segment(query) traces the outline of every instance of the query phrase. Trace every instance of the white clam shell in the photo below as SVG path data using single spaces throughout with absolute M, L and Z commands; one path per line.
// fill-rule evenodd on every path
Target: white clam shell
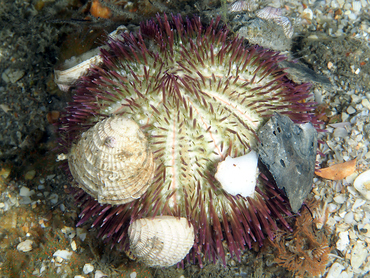
M 367 170 L 359 175 L 355 180 L 353 184 L 354 187 L 368 200 L 370 200 L 370 170 Z
M 194 243 L 195 236 L 193 227 L 188 222 L 186 218 L 180 218 L 172 216 L 158 216 L 154 218 L 144 218 L 136 220 L 131 224 L 128 230 L 130 245 L 130 251 L 139 259 L 149 266 L 164 267 L 169 267 L 179 262 L 188 254 Z
M 72 175 L 77 182 L 79 187 L 83 189 L 93 197 L 100 203 L 117 204 L 124 204 L 139 198 L 147 189 L 151 183 L 153 177 L 155 165 L 152 152 L 149 147 L 148 141 L 138 125 L 133 120 L 120 116 L 116 116 L 102 120 L 83 134 L 76 145 L 73 146 L 68 157 L 69 167 Z
M 100 49 L 95 49 L 84 54 L 79 57 L 66 61 L 64 67 L 67 67 L 67 69 L 61 70 L 54 70 L 54 82 L 58 85 L 59 89 L 66 92 L 81 76 L 86 75 L 90 67 L 94 65 L 100 65 L 103 61 L 102 57 L 97 54 Z M 92 57 L 88 57 L 92 55 Z
M 73 57 L 67 60 L 63 63 L 62 67 L 54 71 L 54 80 L 57 85 L 61 91 L 67 92 L 71 86 L 75 84 L 80 77 L 87 74 L 89 69 L 95 65 L 101 65 L 103 62 L 103 58 L 99 54 L 101 48 L 107 48 L 106 46 L 102 46 L 91 50 L 77 57 Z M 114 40 L 118 38 L 122 32 L 126 31 L 128 29 L 122 25 L 115 30 L 109 34 L 109 40 Z

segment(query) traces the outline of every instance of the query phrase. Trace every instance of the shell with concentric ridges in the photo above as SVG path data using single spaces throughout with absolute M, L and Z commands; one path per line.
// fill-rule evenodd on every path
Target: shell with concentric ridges
M 133 120 L 119 116 L 104 119 L 84 133 L 82 135 L 77 144 L 73 146 L 68 158 L 69 167 L 72 175 L 80 188 L 84 189 L 88 193 L 100 203 L 117 204 L 124 204 L 139 198 L 144 194 L 151 183 L 153 177 L 155 166 L 153 156 L 146 138 L 144 134 Z
M 170 216 L 158 216 L 154 218 L 144 218 L 134 221 L 130 226 L 128 231 L 130 244 L 130 251 L 140 260 L 149 266 L 160 267 L 169 267 L 179 262 L 188 254 L 194 243 L 194 229 L 192 225 L 188 223 L 187 219 Z

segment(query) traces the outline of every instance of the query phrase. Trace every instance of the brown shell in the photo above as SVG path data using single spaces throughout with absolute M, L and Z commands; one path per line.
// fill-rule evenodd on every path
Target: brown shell
M 153 177 L 155 165 L 152 152 L 149 147 L 148 141 L 138 125 L 133 120 L 120 116 L 116 116 L 102 120 L 83 134 L 76 145 L 73 146 L 68 158 L 69 167 L 72 175 L 77 182 L 79 187 L 83 189 L 100 203 L 117 204 L 122 204 L 130 202 L 138 198 L 143 195 L 151 183 Z
M 136 220 L 130 225 L 128 232 L 130 244 L 130 250 L 133 254 L 135 256 L 149 266 L 162 267 L 169 267 L 181 261 L 188 254 L 194 243 L 195 236 L 193 227 L 188 222 L 186 218 L 180 218 L 172 216 L 158 216 L 154 218 L 144 218 Z

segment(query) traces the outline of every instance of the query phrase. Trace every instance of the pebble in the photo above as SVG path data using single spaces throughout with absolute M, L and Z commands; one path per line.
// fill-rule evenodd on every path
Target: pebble
M 354 221 L 354 216 L 352 211 L 351 211 L 347 213 L 344 218 L 344 222 L 348 224 L 352 224 Z
M 76 235 L 75 229 L 67 226 L 64 226 L 61 230 L 61 232 L 67 236 L 71 239 L 73 239 Z
M 352 209 L 355 210 L 360 207 L 366 203 L 366 201 L 362 199 L 356 199 L 355 203 L 353 205 Z
M 368 253 L 365 243 L 362 241 L 358 241 L 355 245 L 352 250 L 351 261 L 351 265 L 355 270 L 361 267 L 361 266 L 365 261 L 367 257 Z
M 338 278 L 341 273 L 345 268 L 345 267 L 337 262 L 335 262 L 330 268 L 328 273 L 326 277 L 327 278 Z
M 73 252 L 72 251 L 64 250 L 58 250 L 52 255 L 55 257 L 59 257 L 66 260 L 69 260 L 73 254 Z
M 94 266 L 92 264 L 88 263 L 86 263 L 83 268 L 83 270 L 84 274 L 88 274 L 92 272 L 94 270 Z
M 341 194 L 333 198 L 335 202 L 339 204 L 343 204 L 346 200 L 346 199 L 345 195 Z
M 368 109 L 370 109 L 370 103 L 368 99 L 363 99 L 361 102 L 362 105 Z
M 101 270 L 96 270 L 94 278 L 98 278 L 107 277 L 106 273 L 105 275 Z
M 17 245 L 17 250 L 20 251 L 24 252 L 28 252 L 32 250 L 32 247 L 33 241 L 29 239 L 26 240 L 22 242 Z
M 31 180 L 35 177 L 36 173 L 36 172 L 35 170 L 31 170 L 27 172 L 26 173 L 24 177 L 26 180 Z
M 2 79 L 7 83 L 11 83 L 13 84 L 20 80 L 25 74 L 25 71 L 21 70 L 14 69 L 8 68 L 2 74 Z
M 85 229 L 83 228 L 78 228 L 76 229 L 77 231 L 77 235 L 81 241 L 84 241 L 86 239 L 87 233 Z
M 75 241 L 73 240 L 71 243 L 71 249 L 74 251 L 78 250 L 77 249 L 77 245 Z
M 21 188 L 19 194 L 22 197 L 28 197 L 32 196 L 35 192 L 34 190 L 30 190 L 30 189 L 24 186 L 22 187 Z
M 349 239 L 349 233 L 348 231 L 344 231 L 339 233 L 339 238 L 336 244 L 337 249 L 340 251 L 344 251 L 346 249 L 350 242 Z

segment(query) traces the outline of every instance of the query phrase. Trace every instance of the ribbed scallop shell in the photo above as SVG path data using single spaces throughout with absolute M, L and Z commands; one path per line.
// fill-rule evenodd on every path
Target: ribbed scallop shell
M 244 1 L 246 0 L 238 0 L 229 5 L 228 10 L 230 12 L 235 12 L 250 11 L 254 11 L 258 6 L 255 2 L 254 0 Z
M 287 38 L 291 38 L 292 37 L 294 33 L 294 29 L 290 21 L 287 17 L 283 16 L 273 19 L 275 23 L 283 27 L 284 33 Z
M 69 167 L 72 175 L 77 182 L 79 187 L 83 189 L 93 197 L 97 199 L 99 203 L 118 204 L 123 204 L 137 199 L 144 194 L 148 187 L 151 183 L 154 172 L 154 162 L 153 155 L 149 147 L 147 139 L 139 127 L 133 120 L 118 116 L 114 116 L 101 121 L 84 133 L 82 135 L 77 144 L 73 146 L 68 158 Z
M 128 230 L 130 245 L 130 251 L 139 259 L 149 266 L 164 267 L 169 267 L 179 262 L 188 254 L 194 243 L 194 230 L 191 224 L 189 224 L 186 218 L 181 218 L 170 216 L 160 216 L 153 218 L 144 218 L 134 221 L 130 226 Z
M 279 8 L 272 7 L 270 6 L 266 6 L 266 7 L 257 11 L 256 12 L 256 16 L 262 19 L 268 20 L 277 18 L 282 16 L 282 10 Z

